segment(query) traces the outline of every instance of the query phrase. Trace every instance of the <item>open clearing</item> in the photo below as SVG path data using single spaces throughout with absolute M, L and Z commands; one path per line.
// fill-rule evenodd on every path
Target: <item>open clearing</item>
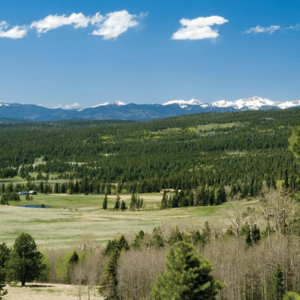
M 26 284 L 26 286 L 22 288 L 21 286 L 13 287 L 7 285 L 6 288 L 8 290 L 8 294 L 5 297 L 6 300 L 55 300 L 75 300 L 79 299 L 78 286 L 71 285 L 55 284 L 48 283 L 46 284 L 35 283 L 31 284 Z M 96 299 L 99 300 L 104 299 L 98 295 L 93 288 L 90 293 L 90 299 L 92 300 Z M 82 295 L 82 299 L 87 299 L 88 295 L 87 294 L 87 287 L 81 286 Z
M 192 223 L 201 226 L 207 221 L 217 222 L 224 217 L 226 208 L 230 205 L 227 203 L 220 206 L 206 206 L 178 208 L 163 210 L 158 210 L 162 196 L 162 194 L 156 194 L 141 194 L 140 197 L 144 199 L 144 203 L 145 209 L 138 211 L 116 211 L 112 210 L 116 199 L 115 195 L 108 197 L 108 210 L 104 211 L 102 208 L 103 196 L 93 195 L 47 195 L 39 194 L 35 196 L 33 201 L 26 201 L 23 196 L 21 202 L 11 202 L 9 206 L 0 206 L 0 226 L 1 230 L 0 243 L 4 242 L 11 246 L 18 235 L 22 232 L 26 232 L 33 236 L 39 248 L 55 248 L 68 247 L 77 239 L 82 235 L 93 234 L 97 242 L 104 244 L 109 240 L 123 233 L 126 234 L 135 233 L 141 230 L 147 232 L 151 232 L 153 228 L 160 225 L 164 222 L 177 223 Z M 16 207 L 16 205 L 40 205 L 43 204 L 51 207 L 50 209 L 28 208 Z M 127 205 L 129 205 L 130 199 L 130 195 L 121 195 L 121 200 L 125 200 Z M 243 201 L 244 205 L 250 205 L 249 202 Z

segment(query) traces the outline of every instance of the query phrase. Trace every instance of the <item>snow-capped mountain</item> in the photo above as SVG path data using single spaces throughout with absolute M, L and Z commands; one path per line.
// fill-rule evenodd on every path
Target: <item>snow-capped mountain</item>
M 121 106 L 126 105 L 126 104 L 120 101 L 115 101 L 117 102 L 107 102 L 99 104 L 96 105 L 91 107 L 92 108 L 96 108 L 102 106 L 114 105 Z
M 300 105 L 300 100 L 295 100 L 297 101 L 285 102 L 276 102 L 277 107 L 281 108 L 279 109 L 284 109 L 294 107 L 299 107 Z
M 7 103 L 0 100 L 0 117 L 23 120 L 40 121 L 50 121 L 75 119 L 96 120 L 108 119 L 131 120 L 149 120 L 187 114 L 192 114 L 212 112 L 229 112 L 250 110 L 283 109 L 300 107 L 300 100 L 290 101 L 273 101 L 258 97 L 244 98 L 233 101 L 222 100 L 211 103 L 204 103 L 196 99 L 184 100 L 174 100 L 161 104 L 126 104 L 120 101 L 114 102 L 107 102 L 95 105 L 89 108 L 71 109 L 65 109 L 59 108 L 51 109 L 36 105 L 29 104 Z
M 0 101 L 0 107 L 3 106 L 9 106 L 9 104 L 5 102 Z
M 169 101 L 165 103 L 161 104 L 164 106 L 168 105 L 177 104 L 182 108 L 186 108 L 189 105 L 202 105 L 202 104 L 199 100 L 193 99 L 189 99 L 191 100 L 175 100 Z
M 300 106 L 300 100 L 292 101 L 281 102 L 271 101 L 271 100 L 255 96 L 250 98 L 244 98 L 233 101 L 229 101 L 223 100 L 217 101 L 210 104 L 208 103 L 203 103 L 195 99 L 187 100 L 175 100 L 164 103 L 163 105 L 167 105 L 176 104 L 181 107 L 185 108 L 189 105 L 198 105 L 204 108 L 210 107 L 219 108 L 233 108 L 237 110 L 245 110 L 249 109 L 254 110 L 258 110 L 264 107 L 276 107 L 281 109 L 285 109 L 287 108 Z
M 266 106 L 274 107 L 276 106 L 276 102 L 271 101 L 271 100 L 258 97 L 253 97 L 251 98 L 245 98 L 239 99 L 235 101 L 227 101 L 223 100 L 215 102 L 214 101 L 211 105 L 214 107 L 231 107 L 238 110 L 246 110 L 244 109 L 258 110 L 262 107 L 268 107 Z

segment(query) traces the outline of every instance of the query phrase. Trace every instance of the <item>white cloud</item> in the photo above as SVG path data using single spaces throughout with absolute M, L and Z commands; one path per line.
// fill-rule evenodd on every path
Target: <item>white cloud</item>
M 104 19 L 104 18 L 99 12 L 97 13 L 92 17 L 90 19 L 90 23 L 93 25 L 97 24 L 103 21 Z
M 263 33 L 272 34 L 276 31 L 280 29 L 282 27 L 275 25 L 268 27 L 263 27 L 259 26 L 253 27 L 244 32 L 244 33 L 249 34 L 254 34 Z
M 291 26 L 286 29 L 296 30 L 300 30 L 300 23 L 298 24 L 294 25 L 296 26 Z
M 86 16 L 82 13 L 73 13 L 68 16 L 64 15 L 50 15 L 38 21 L 33 21 L 30 26 L 15 26 L 10 29 L 6 21 L 0 21 L 0 37 L 17 38 L 22 38 L 26 36 L 29 29 L 35 29 L 39 35 L 46 33 L 51 30 L 59 28 L 63 26 L 71 26 L 76 29 L 79 28 L 85 28 L 91 25 L 97 27 L 91 34 L 102 36 L 104 40 L 116 38 L 130 28 L 139 25 L 137 19 L 145 16 L 147 14 L 132 15 L 125 10 L 108 13 L 103 17 L 98 11 L 94 16 Z
M 6 21 L 2 21 L 0 22 L 0 26 L 1 30 L 3 27 L 4 29 L 8 28 L 8 25 Z
M 4 38 L 19 39 L 24 38 L 27 34 L 28 30 L 23 26 L 15 26 L 10 29 L 8 29 L 9 27 L 7 23 L 8 22 L 2 21 L 0 23 L 0 38 Z
M 42 20 L 37 21 L 33 22 L 30 26 L 31 29 L 35 28 L 39 34 L 48 32 L 49 30 L 56 29 L 60 27 L 70 25 L 68 26 L 72 26 L 75 28 L 84 28 L 88 26 L 91 21 L 95 22 L 96 19 L 100 19 L 100 14 L 98 13 L 93 17 L 92 18 L 88 17 L 81 13 L 75 14 L 77 13 L 74 13 L 69 16 L 64 15 L 58 16 L 60 15 L 50 15 L 45 18 Z
M 212 38 L 217 38 L 219 35 L 217 30 L 211 28 L 211 26 L 216 25 L 221 25 L 229 21 L 224 18 L 219 16 L 212 16 L 208 17 L 201 17 L 194 19 L 186 19 L 184 18 L 180 20 L 180 25 L 184 26 L 172 35 L 172 39 L 177 40 L 196 40 Z
M 121 34 L 127 31 L 129 28 L 137 26 L 139 23 L 135 20 L 139 17 L 135 15 L 132 15 L 125 10 L 121 10 L 123 11 L 118 11 L 110 13 L 108 13 L 105 17 L 105 19 L 101 24 L 98 22 L 99 29 L 93 31 L 92 34 L 95 35 L 103 36 L 103 39 L 108 40 L 106 39 L 111 39 L 116 38 Z M 143 15 L 139 16 L 140 17 Z
M 75 102 L 75 103 L 68 105 L 65 106 L 65 109 L 71 109 L 77 107 L 81 106 L 80 105 L 79 103 Z

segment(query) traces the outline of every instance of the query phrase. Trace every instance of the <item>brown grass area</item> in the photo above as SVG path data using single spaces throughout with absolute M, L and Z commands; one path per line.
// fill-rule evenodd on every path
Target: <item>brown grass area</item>
M 78 286 L 71 285 L 55 284 L 47 283 L 49 284 L 32 283 L 34 284 L 27 284 L 23 288 L 19 286 L 13 287 L 7 285 L 6 288 L 8 290 L 8 294 L 5 297 L 6 300 L 21 300 L 19 299 L 26 300 L 75 300 L 79 299 L 79 291 Z M 99 296 L 95 290 L 91 290 L 91 295 L 90 300 L 98 299 L 96 300 L 102 300 L 103 298 Z M 87 299 L 87 287 L 82 287 L 82 299 Z

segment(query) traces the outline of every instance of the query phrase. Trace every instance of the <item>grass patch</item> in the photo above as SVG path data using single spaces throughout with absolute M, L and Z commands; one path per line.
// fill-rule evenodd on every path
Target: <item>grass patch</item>
M 199 125 L 195 127 L 189 127 L 188 130 L 192 132 L 199 132 L 206 131 L 217 130 L 230 128 L 238 126 L 242 126 L 243 124 L 244 123 L 240 123 L 236 122 L 237 123 L 229 123 L 217 124 L 213 124 Z

